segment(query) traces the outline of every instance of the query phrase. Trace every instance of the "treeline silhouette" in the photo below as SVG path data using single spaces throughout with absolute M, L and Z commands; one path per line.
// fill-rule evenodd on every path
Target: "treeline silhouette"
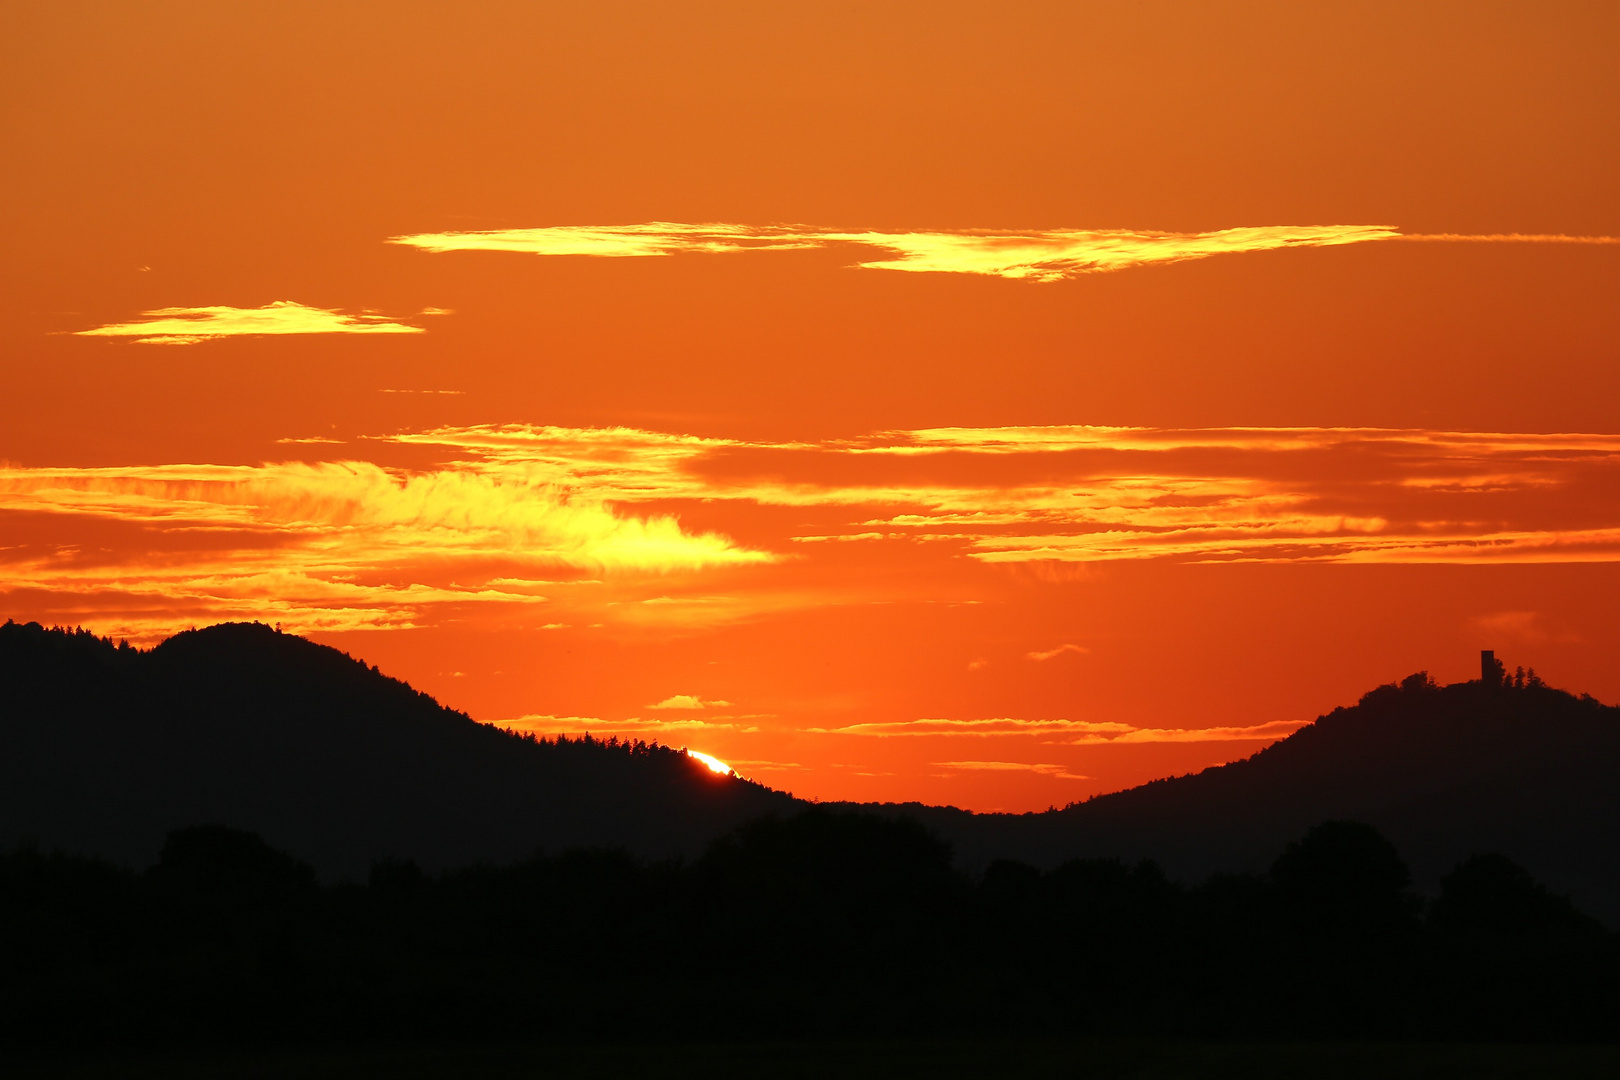
M 669 748 L 587 740 L 537 741 L 489 728 L 339 651 L 257 624 L 226 624 L 180 634 L 149 650 L 136 650 L 87 633 L 8 623 L 0 627 L 0 848 L 27 840 L 137 868 L 153 861 L 170 828 L 209 821 L 246 829 L 307 860 L 323 880 L 362 879 L 377 858 L 404 858 L 432 871 L 579 847 L 624 848 L 639 859 L 694 858 L 718 836 L 761 814 L 792 814 L 810 804 L 739 778 L 719 776 Z M 1383 686 L 1244 760 L 1037 814 L 985 814 L 914 804 L 850 805 L 884 815 L 915 817 L 953 844 L 959 864 L 973 868 L 1007 856 L 1047 870 L 1076 857 L 1157 861 L 1173 879 L 1198 881 L 1216 872 L 1263 872 L 1284 844 L 1325 819 L 1368 821 L 1399 846 L 1419 890 L 1432 895 L 1444 874 L 1474 851 L 1499 851 L 1612 927 L 1620 922 L 1620 710 L 1497 667 L 1492 678 L 1439 687 L 1423 673 Z
M 1530 672 L 1441 687 L 1421 673 L 1373 691 L 1245 760 L 1036 815 L 982 814 L 925 806 L 820 807 L 708 769 L 666 746 L 587 739 L 534 740 L 484 726 L 345 654 L 257 624 L 216 625 L 141 651 L 82 632 L 8 623 L 0 628 L 0 1020 L 12 1043 L 522 1037 L 785 1037 L 981 1033 L 1613 1039 L 1619 1014 L 1616 939 L 1579 909 L 1620 926 L 1620 710 L 1546 686 Z
M 10 622 L 0 626 L 0 847 L 26 840 L 139 868 L 153 861 L 171 828 L 210 821 L 247 829 L 309 861 L 323 879 L 362 878 L 378 857 L 410 858 L 429 869 L 521 859 L 539 848 L 618 846 L 646 859 L 693 855 L 740 822 L 795 805 L 791 797 L 745 780 L 717 775 L 675 749 L 591 738 L 538 740 L 483 725 L 344 653 L 259 624 L 224 624 L 179 634 L 146 651 L 84 632 Z
M 1531 672 L 1503 673 L 1493 682 L 1473 681 L 1440 687 L 1423 671 L 1370 691 L 1354 706 L 1338 708 L 1247 758 L 1186 776 L 1163 779 L 1042 814 L 990 815 L 909 804 L 867 808 L 915 817 L 951 839 L 966 863 L 1012 856 L 1047 868 L 1073 856 L 1156 860 L 1171 877 L 1195 881 L 1221 871 L 1263 872 L 1284 844 L 1325 819 L 1368 821 L 1398 845 L 1420 890 L 1432 894 L 1445 874 L 1475 851 L 1500 851 L 1613 927 L 1620 927 L 1620 732 L 1620 708 L 1547 686 Z
M 1003 859 L 972 875 L 952 866 L 950 846 L 912 819 L 820 809 L 745 823 L 692 861 L 640 862 L 621 852 L 585 850 L 431 874 L 406 861 L 377 862 L 362 883 L 321 885 L 309 867 L 247 832 L 207 825 L 172 832 L 154 865 L 142 872 L 24 847 L 0 857 L 0 1037 L 9 1045 L 167 1046 L 224 1043 L 581 1038 L 619 1040 L 1086 1034 L 1207 1037 L 1611 1040 L 1620 1034 L 1620 941 L 1500 855 L 1475 855 L 1444 876 L 1437 898 L 1419 899 L 1395 848 L 1367 824 L 1325 821 L 1285 847 L 1264 874 L 1219 875 L 1192 887 L 1170 881 L 1155 864 L 1076 859 L 1047 870 Z

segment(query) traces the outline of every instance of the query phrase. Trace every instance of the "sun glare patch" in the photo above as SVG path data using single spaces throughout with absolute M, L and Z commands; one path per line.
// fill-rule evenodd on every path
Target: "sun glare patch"
M 734 770 L 728 765 L 714 756 L 687 748 L 684 752 L 690 757 L 700 762 L 713 772 L 724 775 L 734 775 Z

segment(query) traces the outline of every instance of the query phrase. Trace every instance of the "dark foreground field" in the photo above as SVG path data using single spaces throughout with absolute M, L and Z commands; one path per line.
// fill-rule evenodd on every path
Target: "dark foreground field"
M 711 1044 L 612 1046 L 431 1047 L 147 1057 L 67 1056 L 0 1060 L 0 1069 L 16 1080 L 147 1080 L 231 1079 L 236 1080 L 341 1080 L 441 1078 L 601 1078 L 642 1077 L 771 1080 L 986 1077 L 1007 1080 L 1048 1077 L 1147 1080 L 1198 1078 L 1333 1080 L 1340 1078 L 1493 1080 L 1511 1078 L 1610 1078 L 1620 1074 L 1620 1046 L 1444 1044 L 1232 1043 L 1073 1041 Z

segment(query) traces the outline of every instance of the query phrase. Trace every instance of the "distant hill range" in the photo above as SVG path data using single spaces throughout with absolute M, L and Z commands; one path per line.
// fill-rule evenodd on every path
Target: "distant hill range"
M 770 813 L 791 814 L 809 804 L 743 779 L 720 776 L 670 748 L 587 741 L 540 742 L 484 726 L 339 651 L 256 624 L 226 624 L 179 634 L 149 652 L 120 647 L 87 633 L 8 623 L 0 629 L 0 846 L 26 841 L 143 867 L 154 861 L 170 828 L 209 822 L 252 830 L 331 877 L 361 877 L 378 858 L 413 859 L 429 870 L 586 846 L 619 846 L 642 858 L 690 857 L 744 821 Z M 1442 687 L 1418 676 L 1370 692 L 1245 760 L 1032 815 L 982 814 L 916 804 L 863 804 L 862 810 L 915 816 L 953 843 L 959 863 L 974 866 L 1007 857 L 1047 867 L 1077 856 L 1157 860 L 1173 878 L 1261 870 L 1308 827 L 1330 818 L 1370 822 L 1393 841 L 1423 889 L 1473 852 L 1500 852 L 1611 925 L 1620 925 L 1620 709 L 1547 687 L 1466 683 Z
M 1243 760 L 1097 797 L 1061 810 L 1025 815 L 973 815 L 947 808 L 886 804 L 884 813 L 910 813 L 955 842 L 958 859 L 979 862 L 1002 856 L 1047 866 L 1065 858 L 1106 856 L 1155 860 L 1173 877 L 1198 881 L 1214 872 L 1262 872 L 1290 840 L 1324 819 L 1371 823 L 1392 841 L 1409 865 L 1418 888 L 1432 892 L 1442 875 L 1473 853 L 1502 853 L 1522 865 L 1556 892 L 1571 894 L 1580 908 L 1620 928 L 1620 709 L 1549 687 L 1497 685 L 1476 681 L 1439 687 L 1419 675 L 1374 690 Z
M 648 859 L 693 853 L 745 820 L 794 807 L 794 799 L 754 783 L 720 775 L 673 749 L 591 740 L 541 742 L 485 726 L 340 651 L 258 624 L 226 624 L 180 633 L 148 651 L 118 647 L 87 633 L 8 623 L 0 628 L 0 846 L 25 841 L 142 867 L 154 862 L 171 828 L 211 822 L 246 829 L 309 863 L 325 877 L 364 878 L 373 860 L 411 858 L 427 869 L 523 859 L 539 851 L 611 845 Z

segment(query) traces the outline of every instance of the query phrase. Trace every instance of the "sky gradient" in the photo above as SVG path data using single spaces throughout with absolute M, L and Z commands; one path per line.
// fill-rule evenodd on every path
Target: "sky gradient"
M 734 4 L 342 4 L 66 4 L 21 11 L 3 49 L 6 236 L 0 321 L 0 617 L 76 625 L 142 643 L 221 619 L 261 619 L 347 650 L 485 720 L 543 734 L 589 730 L 688 745 L 798 795 L 1032 810 L 1246 755 L 1372 686 L 1426 668 L 1443 682 L 1471 677 L 1482 647 L 1570 689 L 1620 700 L 1620 85 L 1620 12 L 1611 4 L 878 4 L 857 11 Z

